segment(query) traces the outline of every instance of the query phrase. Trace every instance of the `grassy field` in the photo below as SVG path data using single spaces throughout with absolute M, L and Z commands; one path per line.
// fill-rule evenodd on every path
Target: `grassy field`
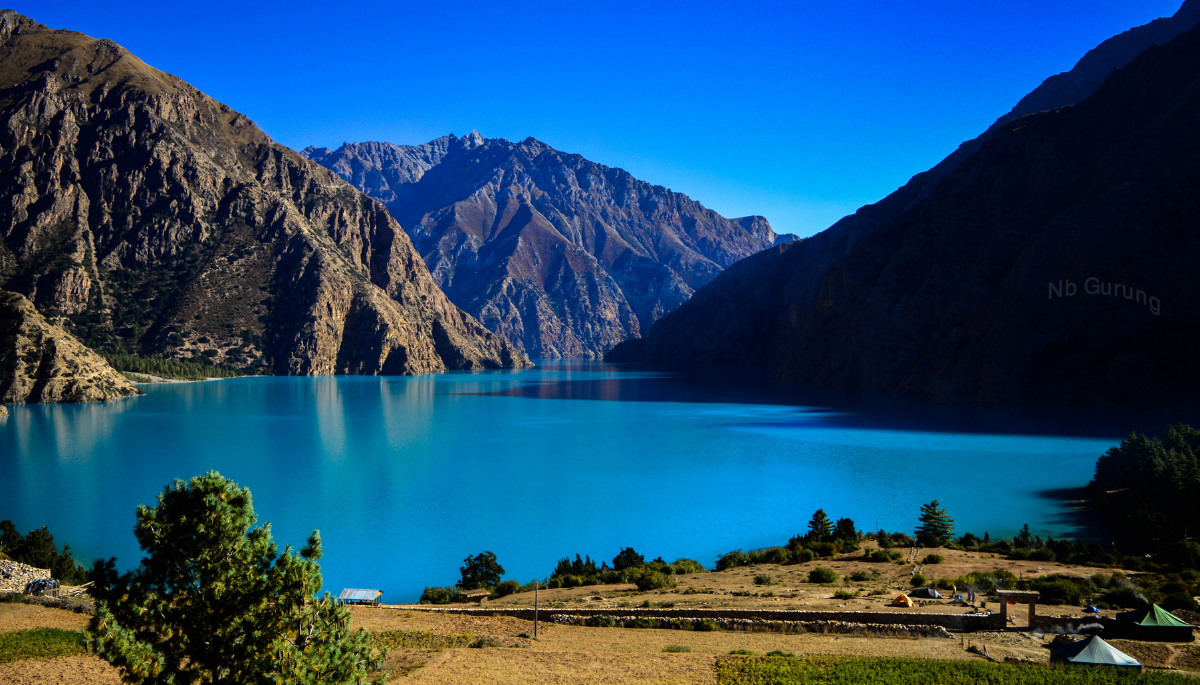
M 26 630 L 0 633 L 0 664 L 32 659 L 48 659 L 67 656 L 81 655 L 85 653 L 82 632 L 50 628 L 37 628 Z
M 1112 682 L 1127 685 L 1176 685 L 1195 681 L 1181 674 L 1149 672 L 1138 673 L 1116 668 L 1065 667 L 1040 664 L 999 664 L 976 661 L 938 661 L 922 659 L 864 658 L 723 656 L 717 659 L 717 685 L 826 685 L 884 683 L 891 685 L 975 685 L 981 683 L 992 685 L 1104 685 Z

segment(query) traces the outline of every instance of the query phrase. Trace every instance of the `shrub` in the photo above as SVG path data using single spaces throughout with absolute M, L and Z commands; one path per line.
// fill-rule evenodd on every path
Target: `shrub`
M 721 626 L 715 619 L 709 618 L 702 618 L 693 622 L 692 627 L 694 631 L 706 632 L 721 631 Z
M 659 572 L 650 570 L 644 570 L 630 581 L 636 584 L 638 590 L 645 591 L 670 587 L 672 588 L 677 586 L 677 582 L 671 577 Z
M 426 587 L 423 592 L 419 600 L 420 604 L 447 604 L 461 601 L 461 596 L 459 590 L 454 587 Z
M 675 574 L 679 575 L 688 574 L 696 574 L 705 572 L 705 568 L 697 561 L 685 558 L 679 558 L 671 564 Z
M 502 597 L 517 593 L 522 591 L 522 586 L 518 581 L 512 580 L 504 581 L 497 585 L 494 591 L 496 597 Z
M 1200 610 L 1200 607 L 1192 596 L 1185 592 L 1178 592 L 1167 595 L 1160 605 L 1167 611 L 1173 611 L 1181 609 L 1195 612 Z
M 753 656 L 757 654 L 750 650 L 744 649 L 734 649 L 727 653 L 733 655 L 742 655 Z
M 834 594 L 834 599 L 845 600 L 850 599 L 856 597 L 858 593 L 856 591 L 852 591 L 843 589 L 838 589 Z
M 618 571 L 636 568 L 639 568 L 645 564 L 644 556 L 639 554 L 631 547 L 627 547 L 622 549 L 613 560 L 613 568 Z
M 598 615 L 596 616 L 591 616 L 585 619 L 585 625 L 592 627 L 617 627 L 617 621 L 615 617 L 606 615 Z
M 782 651 L 783 650 L 773 650 L 766 653 L 766 656 L 771 657 L 795 657 L 794 653 Z
M 1035 579 L 1031 584 L 1032 589 L 1041 594 L 1041 602 L 1052 605 L 1068 604 L 1073 605 L 1079 605 L 1083 595 L 1083 590 L 1080 585 L 1068 578 L 1060 576 L 1047 577 Z
M 838 544 L 831 542 L 817 542 L 809 545 L 806 549 L 810 550 L 818 557 L 832 557 L 838 552 Z
M 772 585 L 774 582 L 771 576 L 767 574 L 757 574 L 753 580 L 755 585 Z
M 825 584 L 837 582 L 839 578 L 838 574 L 831 569 L 824 567 L 816 567 L 809 572 L 808 577 L 808 582 L 812 583 Z
M 1101 600 L 1111 606 L 1123 608 L 1139 608 L 1148 606 L 1149 602 L 1139 590 L 1130 586 L 1109 589 L 1101 595 Z
M 801 549 L 792 553 L 791 559 L 792 563 L 806 563 L 815 559 L 816 557 L 815 553 L 809 549 Z
M 931 553 L 926 555 L 922 561 L 923 564 L 941 564 L 945 559 L 940 555 L 935 553 Z
M 467 646 L 471 648 L 499 648 L 503 646 L 501 644 L 496 638 L 486 637 L 482 637 L 475 640 Z
M 740 550 L 734 550 L 718 557 L 715 567 L 716 571 L 722 571 L 737 567 L 749 565 L 745 554 Z
M 850 580 L 857 582 L 864 582 L 870 579 L 870 575 L 864 571 L 854 571 L 849 576 Z
M 664 647 L 662 651 L 669 653 L 687 653 L 691 652 L 691 648 L 688 646 L 671 644 Z
M 1030 551 L 1027 558 L 1032 561 L 1051 562 L 1055 561 L 1056 557 L 1055 553 L 1048 548 L 1042 547 Z
M 921 587 L 927 584 L 927 578 L 923 574 L 919 573 L 916 573 L 911 576 L 910 581 L 910 585 L 914 587 Z

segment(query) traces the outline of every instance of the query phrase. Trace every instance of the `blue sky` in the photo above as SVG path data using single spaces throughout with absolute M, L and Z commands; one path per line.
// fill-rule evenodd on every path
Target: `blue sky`
M 183 3 L 56 0 L 11 6 L 45 24 L 113 39 L 157 67 L 177 75 L 247 115 L 279 142 L 295 148 L 371 140 L 410 144 L 477 129 L 486 137 L 534 138 L 687 194 L 728 217 L 762 213 L 778 231 L 812 235 L 865 203 L 876 201 L 983 130 L 1049 75 L 1069 69 L 1086 51 L 1113 34 L 1176 11 L 1181 0 L 950 2 L 635 3 L 615 2 L 498 3 L 492 2 L 283 2 Z

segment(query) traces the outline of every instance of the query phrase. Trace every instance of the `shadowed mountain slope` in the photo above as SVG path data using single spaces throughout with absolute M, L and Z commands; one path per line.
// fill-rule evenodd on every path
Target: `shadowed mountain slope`
M 501 139 L 485 139 L 474 132 L 464 137 L 447 136 L 417 147 L 372 143 L 345 144 L 336 150 L 309 147 L 301 154 L 328 167 L 367 194 L 383 202 L 404 227 L 437 281 L 453 301 L 531 356 L 566 357 L 599 356 L 621 340 L 639 336 L 657 319 L 672 311 L 734 261 L 775 244 L 778 238 L 762 216 L 728 220 L 685 196 L 638 180 L 623 170 L 606 167 L 554 149 L 532 138 L 516 143 Z
M 28 297 L 41 312 L 94 348 L 231 365 L 247 372 L 290 374 L 406 374 L 526 364 L 519 352 L 446 300 L 399 225 L 381 204 L 356 191 L 331 172 L 274 143 L 248 119 L 177 78 L 154 69 L 114 43 L 63 30 L 51 30 L 10 10 L 0 12 L 0 191 L 8 200 L 0 211 L 0 286 Z
M 1200 30 L 1189 31 L 1164 46 L 1153 46 L 1110 76 L 1079 105 L 1029 115 L 998 126 L 942 180 L 916 193 L 894 215 L 876 205 L 870 223 L 846 220 L 814 238 L 761 253 L 734 265 L 677 312 L 656 324 L 647 338 L 621 345 L 609 355 L 616 360 L 743 363 L 770 366 L 779 378 L 837 388 L 888 393 L 945 402 L 1155 406 L 1189 406 L 1200 389 L 1200 364 L 1195 335 L 1200 326 L 1200 292 L 1191 267 L 1200 255 L 1200 135 Z

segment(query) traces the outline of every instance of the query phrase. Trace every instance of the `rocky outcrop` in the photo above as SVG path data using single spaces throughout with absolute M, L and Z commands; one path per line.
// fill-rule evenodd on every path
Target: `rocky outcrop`
M 0 290 L 0 403 L 73 402 L 101 401 L 140 394 L 136 387 L 97 354 L 81 344 L 63 329 L 47 321 L 24 296 Z
M 114 43 L 67 31 L 53 31 L 11 11 L 0 12 L 0 192 L 9 201 L 0 210 L 0 286 L 25 295 L 44 313 L 92 347 L 225 364 L 258 374 L 408 374 L 528 364 L 523 356 L 445 298 L 397 222 L 380 203 L 365 196 L 327 170 L 274 143 L 248 119 L 173 76 L 157 71 Z
M 915 201 L 894 215 L 879 211 L 868 230 L 862 222 L 836 227 L 812 239 L 777 247 L 734 265 L 677 312 L 659 321 L 646 339 L 617 347 L 610 359 L 730 362 L 767 365 L 782 379 L 856 391 L 871 391 L 955 403 L 1040 403 L 1150 407 L 1193 407 L 1200 387 L 1194 332 L 1200 324 L 1200 304 L 1191 270 L 1199 252 L 1200 196 L 1191 180 L 1200 176 L 1200 103 L 1192 95 L 1200 85 L 1200 30 L 1192 30 L 1167 44 L 1150 48 L 1078 105 L 1026 116 L 996 128 L 975 152 Z
M 532 138 L 516 143 L 501 139 L 486 139 L 474 132 L 461 138 L 451 135 L 417 147 L 375 143 L 345 144 L 336 150 L 310 147 L 301 153 L 329 168 L 367 194 L 383 202 L 405 228 L 438 283 L 454 302 L 531 356 L 558 357 L 599 356 L 623 339 L 640 336 L 653 322 L 672 311 L 734 261 L 776 244 L 779 239 L 762 216 L 728 220 L 681 194 L 639 181 L 623 170 L 606 167 L 554 149 Z

